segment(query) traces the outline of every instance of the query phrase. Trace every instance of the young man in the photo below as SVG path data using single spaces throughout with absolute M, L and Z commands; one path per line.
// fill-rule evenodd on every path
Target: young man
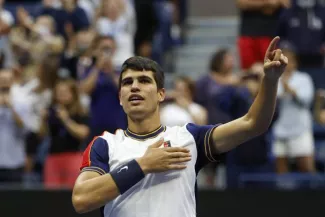
M 118 130 L 115 135 L 104 132 L 102 136 L 96 137 L 85 152 L 82 167 L 82 171 L 75 184 L 72 197 L 72 201 L 75 209 L 78 213 L 83 213 L 102 207 L 102 214 L 106 217 L 120 217 L 143 216 L 157 217 L 174 216 L 192 217 L 196 216 L 195 182 L 197 172 L 208 162 L 217 162 L 219 154 L 227 151 L 267 130 L 273 115 L 277 91 L 278 81 L 288 62 L 287 58 L 275 47 L 280 37 L 276 37 L 271 43 L 266 54 L 264 65 L 265 75 L 257 97 L 248 113 L 244 116 L 227 124 L 203 126 L 188 124 L 182 127 L 165 127 L 160 125 L 159 103 L 163 101 L 165 96 L 165 91 L 163 87 L 164 76 L 162 71 L 154 61 L 140 57 L 134 57 L 129 59 L 123 64 L 120 79 L 120 102 L 128 117 L 128 127 L 126 131 Z

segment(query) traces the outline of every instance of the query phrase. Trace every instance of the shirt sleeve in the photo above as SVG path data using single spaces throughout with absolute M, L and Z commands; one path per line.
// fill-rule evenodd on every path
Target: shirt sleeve
M 109 165 L 109 149 L 108 144 L 106 140 L 100 137 L 95 137 L 92 142 L 88 145 L 87 149 L 84 151 L 83 156 L 82 164 L 80 168 L 81 172 L 88 171 L 93 171 L 98 173 L 101 175 L 105 174 L 110 172 Z
M 188 131 L 192 134 L 196 143 L 196 146 L 198 154 L 196 165 L 196 167 L 197 171 L 204 167 L 206 165 L 211 162 L 219 162 L 220 160 L 220 155 L 213 146 L 212 135 L 213 130 L 221 124 L 215 125 L 206 125 L 200 126 L 195 124 L 189 123 L 186 127 Z

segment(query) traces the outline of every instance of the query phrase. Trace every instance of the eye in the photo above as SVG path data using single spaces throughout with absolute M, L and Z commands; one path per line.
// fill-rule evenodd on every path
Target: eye
M 125 79 L 122 83 L 122 86 L 131 85 L 133 81 L 130 79 L 126 80 Z
M 142 78 L 138 80 L 140 81 L 138 82 L 145 84 L 146 83 L 150 83 L 151 82 L 150 79 L 146 78 Z

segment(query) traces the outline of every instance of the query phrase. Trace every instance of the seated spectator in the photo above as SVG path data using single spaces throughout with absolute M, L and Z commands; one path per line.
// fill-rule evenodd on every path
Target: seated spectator
M 311 77 L 306 73 L 301 72 L 297 70 L 298 63 L 295 54 L 292 50 L 286 48 L 282 50 L 284 55 L 290 60 L 282 77 L 280 80 L 278 91 L 279 109 L 279 117 L 274 125 L 274 131 L 275 141 L 273 145 L 273 152 L 276 158 L 277 173 L 285 173 L 289 171 L 288 163 L 288 159 L 295 158 L 298 170 L 302 172 L 315 172 L 313 155 L 314 157 L 314 145 L 312 121 L 313 121 L 310 109 L 314 94 L 314 87 Z
M 90 23 L 86 14 L 84 10 L 78 6 L 77 2 L 79 1 L 77 0 L 61 0 L 61 6 L 59 7 L 55 7 L 54 2 L 45 0 L 43 0 L 43 4 L 40 13 L 40 15 L 48 15 L 52 17 L 55 21 L 56 25 L 56 29 L 59 34 L 65 38 L 67 38 L 66 29 L 67 25 L 71 25 L 73 30 L 73 31 L 77 32 L 81 30 L 90 26 Z
M 118 75 L 114 69 L 113 58 L 116 46 L 114 39 L 107 36 L 100 36 L 94 40 L 95 44 L 93 53 L 94 57 L 94 64 L 85 71 L 81 76 L 80 87 L 83 93 L 89 95 L 91 99 L 90 108 L 90 123 L 91 133 L 90 138 L 100 135 L 105 131 L 113 133 L 118 129 L 126 129 L 127 120 L 124 112 L 120 104 L 118 94 L 119 94 L 118 81 Z
M 300 69 L 321 68 L 324 66 L 325 40 L 325 9 L 319 1 L 313 0 L 296 0 L 298 1 L 293 1 L 292 6 L 284 11 L 279 21 L 277 33 L 281 38 L 281 39 L 289 42 L 295 47 L 299 65 L 298 68 Z
M 12 71 L 8 70 L 1 70 L 0 73 L 0 183 L 6 182 L 11 183 L 15 182 L 20 183 L 23 177 L 26 157 L 25 148 L 25 131 L 23 119 L 26 118 L 26 114 L 27 110 L 26 104 L 19 102 L 13 100 L 17 97 L 11 90 L 13 82 L 13 75 Z
M 79 173 L 78 168 L 82 158 L 82 155 L 80 151 L 82 142 L 86 139 L 89 134 L 88 120 L 87 115 L 83 107 L 81 106 L 79 96 L 77 85 L 73 80 L 63 80 L 58 82 L 55 86 L 52 103 L 50 107 L 42 116 L 42 124 L 40 130 L 40 134 L 43 135 L 48 134 L 50 138 L 50 147 L 49 154 L 45 162 L 44 181 L 46 186 L 61 187 L 72 187 Z
M 195 84 L 190 78 L 186 77 L 178 77 L 175 82 L 174 90 L 173 91 L 172 98 L 173 102 L 169 103 L 161 108 L 161 123 L 166 126 L 182 126 L 188 123 L 194 123 L 200 125 L 205 125 L 207 122 L 207 112 L 204 107 L 203 107 L 198 104 L 193 102 L 193 99 L 195 91 Z
M 96 27 L 98 34 L 102 36 L 108 35 L 114 37 L 116 44 L 116 52 L 114 56 L 113 61 L 114 65 L 119 68 L 123 63 L 127 59 L 134 56 L 134 36 L 136 27 L 135 24 L 135 13 L 134 8 L 130 1 L 132 0 L 107 0 L 102 2 L 100 9 L 99 16 L 97 20 Z

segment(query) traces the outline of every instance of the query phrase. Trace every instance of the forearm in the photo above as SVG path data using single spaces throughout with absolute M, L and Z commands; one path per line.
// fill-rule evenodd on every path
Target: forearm
M 323 123 L 322 116 L 323 116 L 322 113 L 323 113 L 322 108 L 323 104 L 321 100 L 320 99 L 316 99 L 313 111 L 315 120 L 319 123 L 321 124 Z
M 237 0 L 237 5 L 240 9 L 245 10 L 256 10 L 262 8 L 266 5 L 267 5 L 267 0 Z
M 86 138 L 87 137 L 89 133 L 89 129 L 88 126 L 81 124 L 76 123 L 76 122 L 69 118 L 67 118 L 67 119 L 63 121 L 63 123 L 67 129 L 70 134 L 77 138 L 81 140 Z
M 110 174 L 106 174 L 101 176 L 81 182 L 76 184 L 74 189 L 72 198 L 74 207 L 78 213 L 83 213 L 91 211 L 99 208 L 103 206 L 107 203 L 116 198 L 120 194 L 118 188 Z
M 276 102 L 277 93 L 278 85 L 278 79 L 264 77 L 257 96 L 254 102 L 250 108 L 245 118 L 249 121 L 250 131 L 254 132 L 254 134 L 260 134 L 264 132 L 269 126 L 272 120 L 275 108 Z
M 81 82 L 81 88 L 83 92 L 89 95 L 93 90 L 94 89 L 99 75 L 99 71 L 95 68 L 94 67 L 90 73 L 87 78 L 86 78 L 82 81 Z

